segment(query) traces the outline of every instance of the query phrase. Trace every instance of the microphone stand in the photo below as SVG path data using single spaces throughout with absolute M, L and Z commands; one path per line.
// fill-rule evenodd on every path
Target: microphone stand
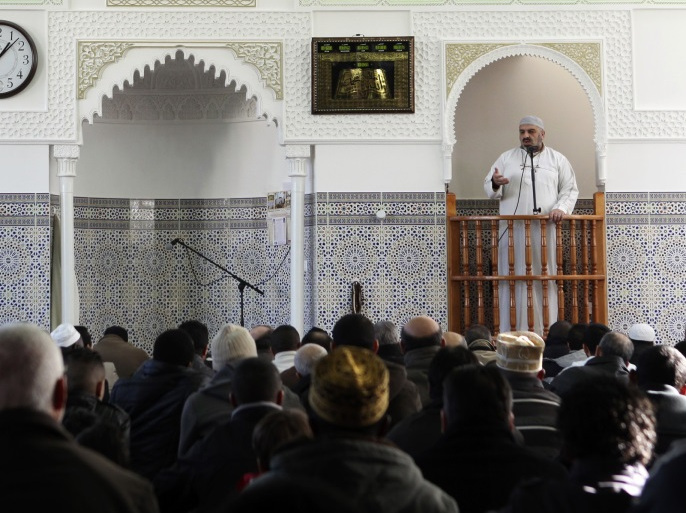
M 235 280 L 238 281 L 238 288 L 240 295 L 240 325 L 244 327 L 244 290 L 247 286 L 263 296 L 264 292 L 248 282 L 233 273 L 227 269 L 188 245 L 180 239 L 176 239 L 171 242 L 172 245 L 179 244 L 220 269 L 226 273 Z
M 535 148 L 531 147 L 527 147 L 527 153 L 529 154 L 531 161 L 531 179 L 532 183 L 533 203 L 533 215 L 537 215 L 541 213 L 541 208 L 537 207 L 536 190 L 535 172 L 534 163 L 534 158 Z

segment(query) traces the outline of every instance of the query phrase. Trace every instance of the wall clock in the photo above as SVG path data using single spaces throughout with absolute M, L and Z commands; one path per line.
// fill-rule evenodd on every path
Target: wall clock
M 25 29 L 14 23 L 8 21 L 0 20 L 0 99 L 10 97 L 25 89 L 34 77 L 36 71 L 38 58 L 36 47 L 32 39 Z

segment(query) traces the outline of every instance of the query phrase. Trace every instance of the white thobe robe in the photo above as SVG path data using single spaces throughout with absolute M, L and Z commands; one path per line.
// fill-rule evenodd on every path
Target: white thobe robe
M 532 215 L 534 206 L 531 171 L 531 159 L 523 148 L 515 148 L 501 154 L 484 180 L 484 188 L 488 197 L 499 200 L 501 215 Z M 544 145 L 543 150 L 534 156 L 536 203 L 541 210 L 541 216 L 547 217 L 552 210 L 558 209 L 571 215 L 578 196 L 578 190 L 572 165 L 562 154 Z M 527 309 L 527 285 L 525 281 L 517 281 L 515 287 L 516 327 L 510 327 L 510 304 L 509 281 L 501 281 L 499 287 L 500 331 L 519 330 L 528 330 Z M 516 221 L 513 231 L 515 248 L 515 275 L 526 275 L 525 254 L 525 227 L 523 221 Z M 547 224 L 547 275 L 557 275 L 555 223 L 550 220 Z M 507 222 L 500 221 L 498 274 L 509 275 Z M 531 223 L 532 275 L 541 275 L 540 225 L 536 222 Z M 534 331 L 543 334 L 542 282 L 533 282 Z M 557 287 L 555 281 L 548 281 L 549 325 L 557 321 Z M 493 190 L 491 179 L 496 169 L 505 177 L 509 179 L 509 183 Z

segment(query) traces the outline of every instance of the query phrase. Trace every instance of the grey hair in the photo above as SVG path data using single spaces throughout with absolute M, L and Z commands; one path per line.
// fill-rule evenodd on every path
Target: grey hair
M 602 336 L 598 346 L 603 356 L 617 356 L 622 357 L 623 361 L 628 362 L 633 354 L 634 346 L 630 339 L 625 335 L 619 332 L 611 331 Z
M 300 347 L 296 352 L 294 358 L 294 365 L 296 370 L 300 376 L 306 376 L 311 374 L 317 362 L 329 353 L 323 347 L 316 344 L 307 344 Z
M 30 323 L 11 323 L 0 326 L 0 411 L 17 408 L 27 408 L 53 414 L 52 399 L 56 384 L 64 372 L 63 358 L 57 346 L 48 333 Z
M 390 321 L 386 320 L 375 322 L 374 328 L 375 336 L 380 346 L 387 345 L 398 344 L 399 342 L 396 326 Z

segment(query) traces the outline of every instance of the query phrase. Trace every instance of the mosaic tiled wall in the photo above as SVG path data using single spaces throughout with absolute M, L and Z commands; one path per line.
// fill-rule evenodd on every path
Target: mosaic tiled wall
M 388 319 L 400 326 L 413 316 L 424 314 L 434 317 L 443 326 L 447 326 L 445 226 L 445 193 L 318 193 L 317 198 L 317 215 L 316 324 L 330 330 L 337 319 L 352 310 L 351 293 L 352 282 L 359 281 L 362 287 L 363 297 L 362 313 L 374 320 Z M 383 209 L 387 215 L 384 219 L 378 219 L 375 213 Z
M 34 323 L 45 329 L 50 327 L 50 249 L 49 194 L 0 194 L 0 323 L 15 321 L 26 321 Z
M 97 337 L 108 324 L 123 324 L 131 329 L 133 341 L 149 350 L 158 332 L 189 317 L 201 318 L 215 331 L 222 322 L 239 322 L 239 296 L 235 282 L 213 266 L 177 247 L 166 249 L 165 244 L 177 237 L 254 284 L 275 277 L 262 285 L 265 297 L 245 291 L 245 325 L 289 323 L 289 249 L 267 245 L 265 219 L 266 201 L 262 198 L 210 200 L 145 200 L 76 198 L 76 257 L 81 305 L 81 320 Z M 410 316 L 426 313 L 447 325 L 445 258 L 445 196 L 441 193 L 320 193 L 306 198 L 305 252 L 308 263 L 305 278 L 305 324 L 331 329 L 337 318 L 351 310 L 351 282 L 361 282 L 364 298 L 363 312 L 373 319 L 389 319 L 401 326 Z M 682 301 L 686 287 L 686 193 L 607 193 L 607 233 L 609 325 L 623 332 L 634 322 L 646 322 L 655 327 L 660 342 L 672 344 L 683 339 L 686 326 L 686 306 Z M 0 321 L 29 320 L 48 330 L 50 297 L 50 196 L 46 194 L 4 194 L 0 196 Z M 460 214 L 493 213 L 491 204 L 470 201 L 458 203 Z M 577 212 L 590 213 L 590 206 L 580 201 Z M 381 221 L 375 213 L 382 208 L 389 215 Z
M 673 344 L 684 339 L 686 324 L 686 306 L 684 299 L 686 292 L 686 193 L 608 193 L 606 200 L 608 255 L 608 294 L 610 327 L 626 332 L 631 324 L 638 322 L 647 323 L 654 327 L 659 343 Z
M 290 318 L 289 281 L 289 252 L 287 246 L 272 246 L 267 243 L 265 198 L 243 198 L 200 200 L 146 200 L 75 198 L 75 238 L 76 270 L 80 293 L 81 323 L 89 327 L 94 335 L 99 335 L 107 325 L 118 324 L 129 328 L 133 342 L 150 351 L 155 338 L 160 332 L 190 318 L 196 318 L 206 323 L 213 334 L 225 322 L 240 323 L 238 283 L 221 270 L 179 245 L 165 247 L 172 239 L 181 238 L 186 244 L 264 291 L 263 297 L 246 287 L 244 294 L 246 327 L 262 323 L 274 325 L 288 323 Z

